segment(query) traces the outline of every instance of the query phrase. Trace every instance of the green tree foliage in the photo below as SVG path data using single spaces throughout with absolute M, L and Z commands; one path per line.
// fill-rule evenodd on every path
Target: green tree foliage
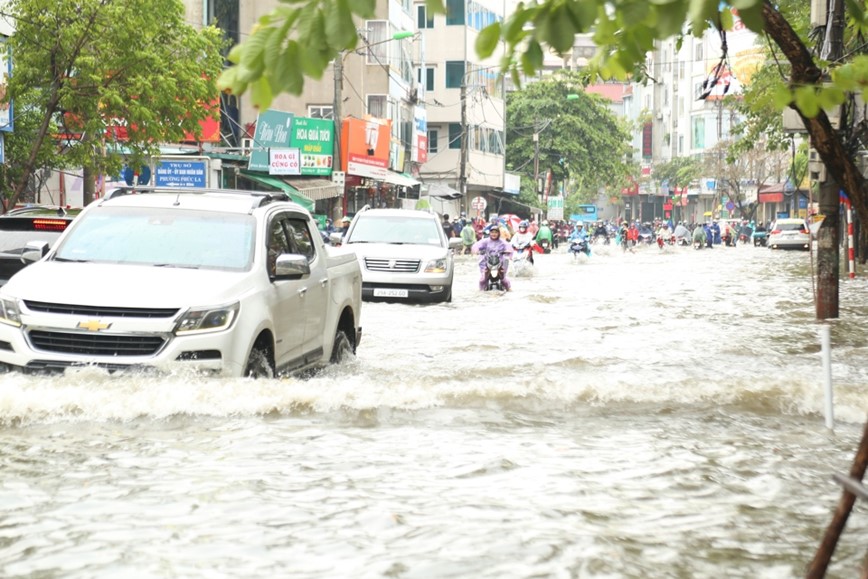
M 36 168 L 84 167 L 86 174 L 118 174 L 124 162 L 137 167 L 158 151 L 158 143 L 182 141 L 186 132 L 200 133 L 199 121 L 212 114 L 207 107 L 217 96 L 216 79 L 223 67 L 221 31 L 211 26 L 200 31 L 185 23 L 184 5 L 178 0 L 12 0 L 5 4 L 3 15 L 11 18 L 16 28 L 9 42 L 14 65 L 6 96 L 14 100 L 15 130 L 8 138 L 8 159 L 13 169 L 2 175 L 6 180 L 0 183 L 11 207 L 19 199 Z
M 606 100 L 597 95 L 585 93 L 576 73 L 563 73 L 528 84 L 521 90 L 510 93 L 507 98 L 506 109 L 507 140 L 506 161 L 508 169 L 523 174 L 523 184 L 533 186 L 538 161 L 538 174 L 541 179 L 551 170 L 555 184 L 565 183 L 569 199 L 575 197 L 574 204 L 593 202 L 603 188 L 620 186 L 628 172 L 624 159 L 630 147 L 630 136 L 624 123 L 608 108 Z M 534 138 L 534 134 L 538 135 L 538 153 Z

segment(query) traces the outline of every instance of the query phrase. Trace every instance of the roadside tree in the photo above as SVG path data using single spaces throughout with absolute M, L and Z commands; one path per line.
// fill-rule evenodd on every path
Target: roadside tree
M 15 205 L 40 169 L 84 168 L 85 205 L 93 199 L 96 175 L 117 175 L 124 164 L 138 168 L 159 151 L 159 143 L 183 141 L 187 133 L 195 135 L 201 132 L 199 122 L 217 111 L 208 107 L 217 100 L 216 79 L 223 66 L 223 33 L 212 26 L 197 30 L 186 23 L 183 5 L 176 0 L 8 0 L 0 10 L 0 15 L 14 23 L 15 29 L 9 43 L 14 65 L 6 96 L 14 103 L 14 131 L 8 135 L 8 167 L 0 176 L 6 209 Z
M 619 191 L 629 170 L 624 158 L 630 149 L 630 135 L 623 121 L 616 117 L 603 97 L 585 92 L 579 75 L 567 71 L 524 85 L 522 89 L 509 93 L 506 104 L 507 130 L 506 164 L 508 169 L 517 171 L 527 178 L 526 183 L 533 183 L 536 176 L 543 180 L 550 170 L 555 184 L 564 183 L 567 194 L 565 214 L 573 213 L 577 204 L 594 202 L 602 191 Z

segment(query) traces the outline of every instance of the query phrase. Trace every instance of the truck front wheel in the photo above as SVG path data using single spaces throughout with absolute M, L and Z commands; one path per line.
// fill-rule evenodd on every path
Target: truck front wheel
M 352 344 L 344 330 L 339 330 L 336 331 L 333 347 L 330 362 L 334 364 L 339 364 L 351 359 L 354 355 Z
M 257 342 L 251 351 L 245 369 L 244 376 L 256 379 L 259 378 L 274 378 L 274 364 L 270 348 Z

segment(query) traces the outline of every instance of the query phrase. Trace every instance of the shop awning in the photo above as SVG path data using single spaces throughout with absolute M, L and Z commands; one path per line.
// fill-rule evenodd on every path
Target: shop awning
M 241 170 L 239 175 L 243 178 L 267 187 L 271 190 L 281 191 L 289 195 L 292 200 L 312 213 L 314 210 L 314 202 L 303 195 L 290 185 L 279 178 L 261 173 L 252 172 Z
M 310 200 L 314 201 L 343 196 L 343 191 L 342 186 L 329 180 L 312 178 L 282 178 L 288 184 Z
M 444 183 L 431 183 L 427 185 L 427 195 L 431 197 L 450 199 L 457 199 L 462 196 L 460 192 L 450 187 Z
M 412 187 L 420 184 L 421 182 L 404 173 L 399 173 L 392 171 L 388 171 L 382 176 L 382 180 L 395 185 L 408 187 Z

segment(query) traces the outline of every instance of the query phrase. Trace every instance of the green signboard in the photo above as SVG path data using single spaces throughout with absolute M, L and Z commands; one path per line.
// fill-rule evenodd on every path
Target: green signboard
M 247 170 L 269 173 L 269 148 L 286 148 L 290 146 L 290 136 L 293 120 L 293 113 L 272 110 L 268 110 L 259 114 L 257 118 L 256 127 Z
M 303 117 L 298 117 L 293 119 L 290 143 L 291 147 L 298 148 L 300 153 L 301 175 L 330 175 L 332 171 L 333 157 L 333 151 L 334 121 L 326 119 L 318 119 Z

